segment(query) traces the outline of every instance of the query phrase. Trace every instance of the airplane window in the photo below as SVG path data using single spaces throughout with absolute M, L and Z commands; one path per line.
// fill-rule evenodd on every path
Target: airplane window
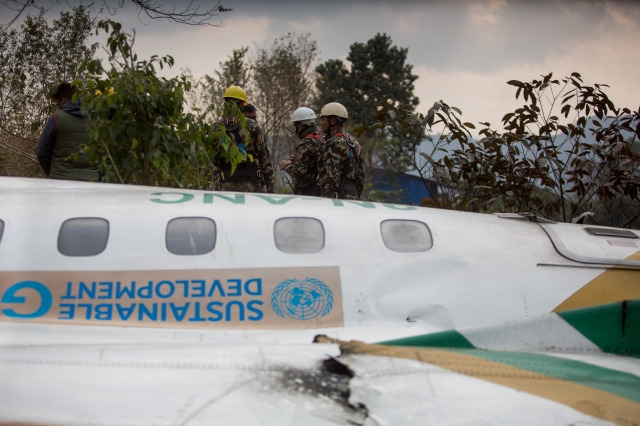
M 393 251 L 400 252 L 421 252 L 429 250 L 432 246 L 432 241 L 431 234 L 426 224 L 418 221 L 408 220 L 386 220 L 381 223 L 381 231 L 383 240 L 386 247 Z
M 3 233 L 4 227 L 4 223 L 1 219 L 0 222 L 0 243 L 2 240 Z
M 58 249 L 61 254 L 68 256 L 80 257 L 87 256 L 93 256 L 102 252 L 106 247 L 109 235 L 109 224 L 107 220 L 100 218 L 73 218 L 64 222 L 61 227 L 58 238 Z
M 311 218 L 301 217 L 291 218 L 283 218 L 279 219 L 275 222 L 274 229 L 275 244 L 280 251 L 287 253 L 299 254 L 306 253 L 316 253 L 323 249 L 325 237 L 323 225 L 319 220 Z
M 167 225 L 166 232 L 166 247 L 172 253 L 178 255 L 199 255 L 209 253 L 214 249 L 216 240 L 216 225 L 214 221 L 208 218 L 200 217 L 185 217 L 172 219 Z

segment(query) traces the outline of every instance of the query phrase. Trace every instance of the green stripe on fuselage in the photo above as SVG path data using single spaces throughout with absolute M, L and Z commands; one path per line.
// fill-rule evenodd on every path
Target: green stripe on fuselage
M 640 403 L 640 377 L 632 374 L 606 368 L 583 362 L 547 355 L 531 353 L 494 351 L 475 349 L 441 349 L 448 350 L 511 366 L 516 368 L 533 372 L 561 380 L 568 381 L 591 387 L 606 392 Z
M 557 312 L 558 315 L 596 345 L 604 352 L 636 357 L 640 357 L 640 300 L 632 300 L 586 308 Z
M 409 337 L 379 343 L 383 345 L 400 346 L 426 347 L 451 348 L 466 348 L 470 349 L 474 347 L 462 334 L 454 330 Z

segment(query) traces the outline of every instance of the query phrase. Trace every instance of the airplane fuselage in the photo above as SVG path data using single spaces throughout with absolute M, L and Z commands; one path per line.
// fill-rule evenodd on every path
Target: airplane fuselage
M 63 326 L 88 327 L 98 325 L 159 331 L 185 329 L 237 338 L 306 341 L 317 333 L 363 340 L 399 337 L 399 329 L 411 334 L 515 320 L 559 310 L 640 297 L 640 232 L 576 224 L 538 223 L 516 215 L 475 214 L 412 206 L 287 195 L 234 193 L 0 177 L 0 320 L 17 327 L 44 323 L 56 330 Z

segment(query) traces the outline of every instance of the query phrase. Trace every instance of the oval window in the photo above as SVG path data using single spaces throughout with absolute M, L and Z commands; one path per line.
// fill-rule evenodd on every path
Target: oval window
M 169 252 L 178 255 L 199 255 L 209 253 L 214 249 L 216 240 L 216 224 L 212 219 L 201 217 L 184 217 L 172 219 L 167 225 L 166 232 L 166 246 Z
M 295 254 L 310 253 L 314 253 L 318 252 L 324 248 L 325 235 L 322 223 L 318 219 L 303 217 L 295 218 L 281 218 L 276 221 L 274 227 L 274 234 L 276 247 L 282 252 Z
M 386 220 L 381 223 L 381 232 L 384 243 L 386 247 L 393 251 L 400 252 L 423 252 L 429 250 L 432 246 L 432 239 L 431 234 L 426 224 L 420 221 L 408 220 Z
M 109 223 L 106 219 L 98 218 L 73 218 L 65 221 L 61 227 L 58 238 L 58 250 L 62 255 L 77 257 L 93 256 L 99 254 L 105 250 L 109 235 Z

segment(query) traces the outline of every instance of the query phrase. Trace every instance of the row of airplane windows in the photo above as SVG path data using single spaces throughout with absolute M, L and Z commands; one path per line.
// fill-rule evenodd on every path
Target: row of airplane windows
M 110 229 L 108 220 L 102 218 L 85 217 L 68 219 L 62 224 L 58 236 L 58 251 L 65 256 L 78 257 L 94 256 L 103 252 L 107 246 Z M 165 239 L 167 251 L 175 255 L 202 255 L 213 251 L 216 245 L 217 229 L 215 220 L 205 217 L 179 217 L 169 221 L 166 228 Z M 325 232 L 321 221 L 315 218 L 303 217 L 287 217 L 276 220 L 274 227 L 275 246 L 282 252 L 295 254 L 316 253 L 322 250 L 325 244 Z M 425 223 L 413 220 L 390 219 L 380 222 L 380 230 L 384 244 L 389 250 L 406 253 L 428 251 L 432 246 L 431 232 Z M 0 219 L 0 242 L 1 244 L 4 228 L 4 222 Z

